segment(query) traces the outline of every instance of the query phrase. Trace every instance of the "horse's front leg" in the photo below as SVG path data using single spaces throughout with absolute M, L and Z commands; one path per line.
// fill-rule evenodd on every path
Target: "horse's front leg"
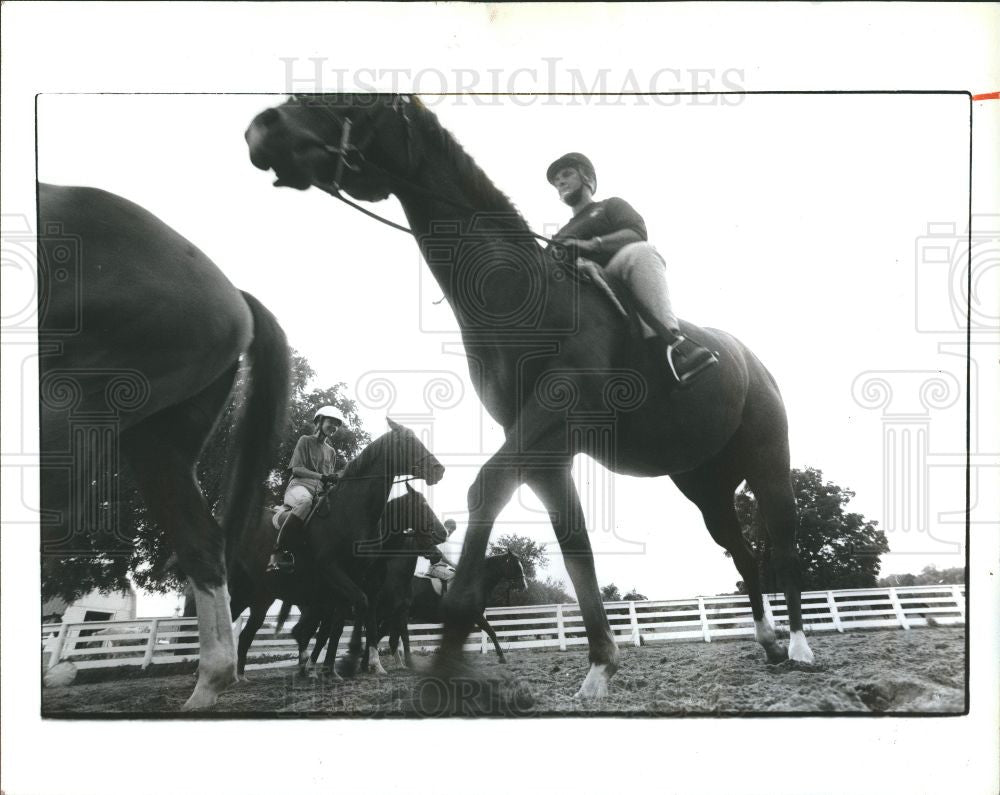
M 522 482 L 523 468 L 510 464 L 509 441 L 481 469 L 468 492 L 469 520 L 461 555 L 455 576 L 451 581 L 441 603 L 444 627 L 441 645 L 437 654 L 438 662 L 447 666 L 456 664 L 462 657 L 462 648 L 469 634 L 483 613 L 487 596 L 485 589 L 485 558 L 489 539 L 496 517 L 509 501 Z
M 533 469 L 525 480 L 546 507 L 562 552 L 565 566 L 569 574 L 578 599 L 588 638 L 590 669 L 576 696 L 580 698 L 599 698 L 607 695 L 608 684 L 618 667 L 619 653 L 605 611 L 596 576 L 592 550 L 578 493 L 568 464 L 562 469 Z

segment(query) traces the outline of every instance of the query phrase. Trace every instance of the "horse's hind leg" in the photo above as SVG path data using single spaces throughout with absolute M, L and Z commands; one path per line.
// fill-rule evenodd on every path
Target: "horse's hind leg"
M 197 396 L 149 418 L 121 434 L 122 449 L 133 471 L 152 518 L 172 539 L 180 567 L 188 576 L 194 591 L 199 627 L 199 674 L 195 690 L 184 706 L 185 710 L 204 708 L 214 704 L 219 694 L 236 681 L 236 649 L 233 636 L 225 564 L 225 540 L 222 529 L 213 518 L 196 480 L 195 463 L 228 396 L 234 372 L 230 370 Z
M 237 677 L 246 680 L 245 668 L 248 652 L 257 633 L 265 620 L 267 610 L 271 602 L 263 605 L 259 603 L 251 606 L 250 614 L 239 636 L 237 652 Z
M 814 657 L 804 634 L 801 609 L 801 566 L 797 548 L 797 512 L 789 475 L 766 474 L 748 477 L 748 483 L 754 494 L 770 541 L 771 564 L 784 589 L 789 623 L 789 635 L 788 658 L 803 663 L 812 664 Z
M 729 552 L 747 589 L 755 626 L 756 639 L 765 650 L 768 662 L 773 663 L 781 662 L 787 658 L 786 650 L 778 641 L 773 628 L 764 611 L 758 564 L 749 546 L 743 536 L 734 505 L 734 491 L 740 480 L 737 476 L 727 476 L 710 465 L 672 478 L 685 496 L 697 505 L 713 540 Z
M 477 625 L 481 630 L 485 631 L 492 642 L 497 653 L 499 662 L 502 664 L 506 664 L 506 660 L 502 649 L 500 645 L 496 634 L 492 627 L 486 619 L 484 615 L 477 621 Z

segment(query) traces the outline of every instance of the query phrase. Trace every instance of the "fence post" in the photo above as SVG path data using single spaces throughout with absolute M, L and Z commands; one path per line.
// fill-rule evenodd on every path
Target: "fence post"
M 633 645 L 637 647 L 641 645 L 639 626 L 637 618 L 637 614 L 634 601 L 629 601 L 629 609 L 630 621 L 632 629 L 632 637 Z
M 961 616 L 962 621 L 964 624 L 966 620 L 965 605 L 965 598 L 960 589 L 962 587 L 956 584 L 951 586 L 951 589 L 956 602 L 957 609 Z
M 835 599 L 832 590 L 827 590 L 827 599 L 832 619 L 833 625 L 837 631 L 843 633 L 844 631 L 842 623 L 837 608 Z
M 559 644 L 559 648 L 562 652 L 567 650 L 565 627 L 562 604 L 557 604 L 556 608 L 557 629 L 557 633 Z
M 904 630 L 909 630 L 910 627 L 894 587 L 888 588 L 889 598 L 898 620 Z
M 63 620 L 57 637 L 52 649 L 48 662 L 49 669 L 59 662 L 68 632 L 69 624 L 66 620 Z
M 700 596 L 697 598 L 703 638 L 705 642 L 711 642 L 711 634 L 708 622 L 707 614 L 703 597 Z
M 158 632 L 159 618 L 153 618 L 150 625 L 150 631 L 146 649 L 141 668 L 146 669 L 151 663 L 155 647 Z

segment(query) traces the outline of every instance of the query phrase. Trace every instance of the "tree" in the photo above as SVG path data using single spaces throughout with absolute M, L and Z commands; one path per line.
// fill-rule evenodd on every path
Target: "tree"
M 544 544 L 539 544 L 530 538 L 516 534 L 505 534 L 495 541 L 490 542 L 488 554 L 493 555 L 503 554 L 509 550 L 521 559 L 524 570 L 526 580 L 536 580 L 538 568 L 547 568 L 549 561 Z
M 623 599 L 618 588 L 614 583 L 610 583 L 609 585 L 605 586 L 600 589 L 602 601 L 607 602 L 623 601 Z
M 638 592 L 634 587 L 633 589 L 621 597 L 621 601 L 643 601 L 648 600 L 646 596 Z
M 487 606 L 500 606 L 569 603 L 575 601 L 566 590 L 563 582 L 548 577 L 543 581 L 537 580 L 538 570 L 548 566 L 549 561 L 544 544 L 540 544 L 529 538 L 515 534 L 507 534 L 489 544 L 489 555 L 503 554 L 509 550 L 521 558 L 527 589 L 515 592 L 507 581 L 500 581 L 487 599 Z
M 792 469 L 791 479 L 799 516 L 798 549 L 801 565 L 801 584 L 803 590 L 876 587 L 881 564 L 879 556 L 889 551 L 885 533 L 877 528 L 877 522 L 867 520 L 860 514 L 844 510 L 856 493 L 831 482 L 824 482 L 821 470 L 809 467 L 803 470 Z M 771 566 L 766 530 L 762 525 L 756 500 L 749 488 L 743 487 L 736 493 L 736 509 L 746 538 L 760 562 L 763 590 L 770 592 L 784 589 Z M 745 585 L 741 581 L 737 585 L 741 593 L 745 593 Z
M 966 583 L 966 573 L 964 567 L 957 567 L 940 570 L 934 565 L 929 565 L 924 567 L 920 575 L 907 574 L 899 575 L 891 575 L 878 581 L 879 587 L 898 587 L 916 585 L 961 584 Z
M 70 602 L 93 590 L 127 590 L 129 576 L 138 587 L 155 592 L 170 593 L 182 589 L 183 572 L 178 571 L 171 544 L 147 514 L 146 508 L 128 468 L 124 467 L 117 475 L 119 482 L 118 520 L 122 530 L 116 539 L 84 538 L 76 555 L 44 556 L 42 570 L 42 598 L 57 596 Z M 285 469 L 300 435 L 310 429 L 313 412 L 322 405 L 335 405 L 348 420 L 346 428 L 339 431 L 335 442 L 350 460 L 372 439 L 362 427 L 355 402 L 342 395 L 346 385 L 339 383 L 325 389 L 307 389 L 316 375 L 305 358 L 292 349 L 288 423 L 266 484 L 269 501 L 281 502 Z M 197 474 L 204 496 L 214 512 L 221 504 L 234 419 L 242 406 L 246 369 L 240 368 L 232 397 L 199 459 Z

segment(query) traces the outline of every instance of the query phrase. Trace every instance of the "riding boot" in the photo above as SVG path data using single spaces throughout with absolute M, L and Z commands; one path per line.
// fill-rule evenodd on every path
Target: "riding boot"
M 718 358 L 713 352 L 677 332 L 670 335 L 674 338 L 667 340 L 666 356 L 668 365 L 674 377 L 681 387 L 686 387 L 705 371 L 718 364 Z
M 289 514 L 279 531 L 265 572 L 286 574 L 294 572 L 294 556 L 289 549 L 296 546 L 304 526 L 304 521 L 294 514 Z

